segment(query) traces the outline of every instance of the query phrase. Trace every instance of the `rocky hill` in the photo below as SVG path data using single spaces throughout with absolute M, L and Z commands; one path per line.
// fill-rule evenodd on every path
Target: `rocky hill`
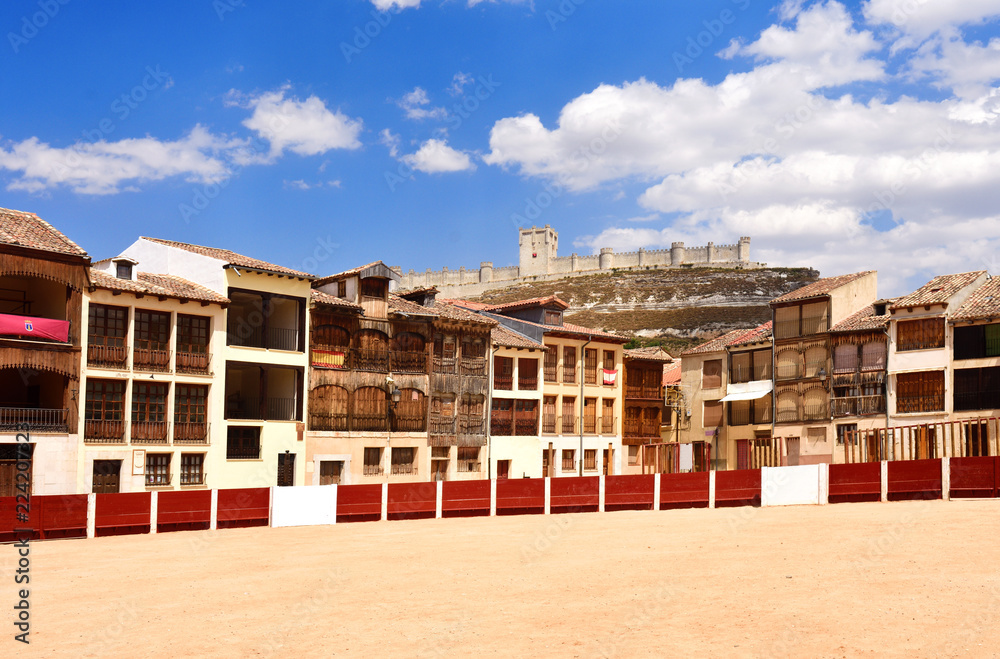
M 705 268 L 678 269 L 619 272 L 551 281 L 526 283 L 487 292 L 474 300 L 495 304 L 555 294 L 572 306 L 566 313 L 567 322 L 614 331 L 635 337 L 634 345 L 662 345 L 673 354 L 732 329 L 755 326 L 770 319 L 769 300 L 816 280 L 820 273 L 809 268 L 772 268 L 740 270 Z

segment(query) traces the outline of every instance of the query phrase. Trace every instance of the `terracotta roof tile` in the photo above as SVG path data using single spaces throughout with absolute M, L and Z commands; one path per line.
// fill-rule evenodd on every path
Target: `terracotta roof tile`
M 769 321 L 747 332 L 730 343 L 727 347 L 732 347 L 757 343 L 771 340 L 772 334 L 772 321 Z
M 314 279 L 317 277 L 308 273 L 293 270 L 288 268 L 238 254 L 227 249 L 214 248 L 167 240 L 147 237 L 142 237 L 142 239 L 180 249 L 223 261 L 230 265 L 279 274 L 289 275 L 309 279 Z
M 491 312 L 498 313 L 537 306 L 543 306 L 549 304 L 553 304 L 563 309 L 568 309 L 570 305 L 554 295 L 543 297 L 539 297 L 521 300 L 495 305 L 485 305 L 483 309 Z
M 323 292 L 312 288 L 311 294 L 311 298 L 314 303 L 329 306 L 340 307 L 348 310 L 360 312 L 362 309 L 361 305 L 349 301 Z
M 388 305 L 389 311 L 405 314 L 436 317 L 439 315 L 434 308 L 425 307 L 400 297 L 395 294 L 388 295 Z
M 10 209 L 0 208 L 0 243 L 37 250 L 87 258 L 87 253 L 75 243 L 34 213 L 19 211 Z
M 483 323 L 492 326 L 500 325 L 498 321 L 479 314 L 457 305 L 440 300 L 436 300 L 433 310 L 437 313 L 439 317 L 444 319 L 462 322 Z
M 970 295 L 962 306 L 951 316 L 951 320 L 968 320 L 1000 318 L 1000 277 L 993 277 L 980 286 Z
M 564 322 L 561 326 L 540 324 L 518 318 L 518 322 L 542 328 L 547 332 L 554 332 L 578 335 L 582 337 L 591 336 L 595 338 L 604 338 L 613 339 L 624 343 L 630 339 L 617 334 Z M 445 302 L 450 304 L 457 308 L 490 313 L 497 313 L 493 305 L 487 305 L 460 299 L 438 300 L 438 303 Z M 504 310 L 510 310 L 510 305 L 521 304 L 524 300 L 506 305 L 496 305 L 504 307 Z M 536 304 L 538 300 L 559 299 L 553 296 L 546 298 L 534 298 L 532 304 Z M 562 304 L 566 302 L 559 300 Z
M 859 311 L 838 323 L 831 328 L 830 332 L 837 333 L 841 333 L 861 331 L 884 330 L 888 325 L 890 317 L 888 313 L 881 315 L 875 315 L 875 305 L 871 305 Z M 887 305 L 886 308 L 895 300 L 878 301 Z
M 663 368 L 662 386 L 669 386 L 679 384 L 681 380 L 682 366 L 680 359 L 674 362 L 669 364 L 665 364 Z
M 623 351 L 626 359 L 661 361 L 667 362 L 673 359 L 670 354 L 658 346 L 651 346 L 642 348 L 626 349 Z
M 984 270 L 956 274 L 942 275 L 935 277 L 929 282 L 912 293 L 899 298 L 889 309 L 902 309 L 910 307 L 945 303 L 954 295 L 962 289 L 971 284 L 977 279 L 987 274 L 985 270 Z
M 136 281 L 124 280 L 100 271 L 92 270 L 90 274 L 93 287 L 107 290 L 196 301 L 202 301 L 220 304 L 228 304 L 230 300 L 205 287 L 176 276 L 171 275 L 140 272 L 136 273 Z
M 771 300 L 771 304 L 782 303 L 822 296 L 827 295 L 834 290 L 842 286 L 875 272 L 876 271 L 865 271 L 820 279 L 805 286 L 785 294 L 775 299 Z
M 682 355 L 690 355 L 724 351 L 727 347 L 767 340 L 771 335 L 771 321 L 767 322 L 754 328 L 733 330 L 683 352 Z
M 493 343 L 500 346 L 518 348 L 526 348 L 544 350 L 544 345 L 533 340 L 528 337 L 502 325 L 497 325 L 491 329 L 491 338 Z

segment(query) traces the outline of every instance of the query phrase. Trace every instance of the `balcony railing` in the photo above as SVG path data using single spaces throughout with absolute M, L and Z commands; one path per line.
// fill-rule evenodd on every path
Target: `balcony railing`
M 390 355 L 388 349 L 370 348 L 354 348 L 350 350 L 351 358 L 351 365 L 355 370 L 373 372 L 389 372 L 390 368 Z
M 165 421 L 133 421 L 130 425 L 130 434 L 132 443 L 139 444 L 169 444 L 169 424 Z
M 426 421 L 424 415 L 416 416 L 408 416 L 394 415 L 392 419 L 393 432 L 422 432 L 426 430 Z
M 296 408 L 296 399 L 285 397 L 268 397 L 266 400 L 266 420 L 287 420 L 289 421 L 297 419 Z
M 561 462 L 562 467 L 562 471 L 565 472 L 576 471 L 576 467 L 575 460 L 571 459 L 563 459 Z
M 508 415 L 500 416 L 495 413 L 491 419 L 491 435 L 496 436 L 514 436 L 514 425 L 512 416 Z
M 487 361 L 485 357 L 464 357 L 459 361 L 460 370 L 463 375 L 486 375 Z
M 456 368 L 458 360 L 454 357 L 445 357 L 434 355 L 432 358 L 432 368 L 434 373 L 452 374 L 456 373 Z
M 227 331 L 227 345 L 236 346 L 262 348 L 300 352 L 299 338 L 300 334 L 299 329 L 273 328 L 267 328 L 266 333 L 262 327 L 244 322 L 240 319 L 235 319 Z
M 388 432 L 388 418 L 383 414 L 353 414 L 351 421 L 351 429 L 357 431 L 379 431 Z
M 172 479 L 172 473 L 151 473 L 147 472 L 145 475 L 145 485 L 149 487 L 159 487 L 170 486 Z
M 404 463 L 402 464 L 391 464 L 391 471 L 392 475 L 417 475 L 417 466 L 413 463 Z
M 309 429 L 317 431 L 348 431 L 348 414 L 328 414 L 310 413 L 309 418 Z
M 557 364 L 546 364 L 543 368 L 543 377 L 545 382 L 557 382 Z
M 261 448 L 259 441 L 255 443 L 244 443 L 227 445 L 226 460 L 260 460 Z
M 267 348 L 272 349 L 291 351 L 301 351 L 299 344 L 299 339 L 300 333 L 298 329 L 292 329 L 269 327 L 266 332 L 267 338 Z
M 562 382 L 568 384 L 576 383 L 577 379 L 576 374 L 576 369 L 574 366 L 566 367 L 564 366 L 562 370 Z
M 461 434 L 472 435 L 485 435 L 485 419 L 478 417 L 473 418 L 469 417 L 459 417 L 458 422 L 459 430 Z
M 235 397 L 227 400 L 226 407 L 226 418 L 233 419 L 296 420 L 297 416 L 296 398 L 283 397 L 269 397 L 264 400 L 264 408 L 262 413 L 261 406 L 261 399 L 253 397 Z
M 538 434 L 538 423 L 537 418 L 516 418 L 514 425 L 514 434 L 517 436 L 533 436 Z
M 658 422 L 652 422 L 646 419 L 630 419 L 626 418 L 624 422 L 624 435 L 627 437 L 635 437 L 660 438 L 660 426 Z
M 84 439 L 86 443 L 115 444 L 125 444 L 125 420 L 85 420 L 84 425 Z
M 14 432 L 20 424 L 28 424 L 30 431 L 43 432 L 57 432 L 64 433 L 68 432 L 67 419 L 68 410 L 62 409 L 16 408 L 5 408 L 0 408 L 0 431 Z
M 211 354 L 206 352 L 186 352 L 178 351 L 176 355 L 176 369 L 178 373 L 189 374 L 202 374 L 211 375 Z
M 93 367 L 114 368 L 124 369 L 127 365 L 128 353 L 128 346 L 122 346 L 104 345 L 96 344 L 89 344 L 87 350 L 87 355 L 88 365 Z
M 584 416 L 583 422 L 584 426 L 584 434 L 596 434 L 597 422 L 597 417 Z
M 775 380 L 781 380 L 798 379 L 803 377 L 803 369 L 802 365 L 796 363 L 790 364 L 783 364 L 779 363 L 776 367 L 775 374 Z
M 760 401 L 759 403 L 752 406 L 740 407 L 735 406 L 731 407 L 730 412 L 729 425 L 734 426 L 741 426 L 753 424 L 770 424 L 772 415 L 771 404 L 767 402 Z
M 433 416 L 429 418 L 428 427 L 428 432 L 432 434 L 455 434 L 456 430 L 456 419 L 451 417 L 437 417 Z
M 928 412 L 944 411 L 944 397 L 942 393 L 941 395 L 921 396 L 897 396 L 897 413 Z
M 832 412 L 833 416 L 862 416 L 876 414 L 883 414 L 886 410 L 885 397 L 882 395 L 870 395 L 868 396 L 846 397 L 832 399 Z
M 145 348 L 135 347 L 133 351 L 133 370 L 141 371 L 170 372 L 171 351 L 162 349 Z
M 659 386 L 639 385 L 632 385 L 626 384 L 625 391 L 625 398 L 648 399 L 661 399 L 661 391 Z
M 206 482 L 207 474 L 204 472 L 188 472 L 186 473 L 182 472 L 180 478 L 180 485 L 204 485 Z
M 363 467 L 363 476 L 378 476 L 383 474 L 383 468 L 381 464 L 365 464 Z
M 559 426 L 562 434 L 577 434 L 577 418 L 575 415 L 571 416 L 561 415 Z
M 538 379 L 536 374 L 532 374 L 531 376 L 527 376 L 519 374 L 518 381 L 518 390 L 537 390 L 538 384 Z
M 825 404 L 821 406 L 813 408 L 807 407 L 803 410 L 802 417 L 804 421 L 811 421 L 824 420 L 829 418 L 829 410 Z
M 968 392 L 954 393 L 954 411 L 990 410 L 1000 408 L 1000 390 L 992 389 Z
M 498 372 L 494 372 L 494 389 L 498 390 L 511 391 L 513 390 L 513 374 L 502 374 Z
M 797 422 L 801 420 L 799 410 L 778 410 L 776 416 L 776 423 L 784 423 Z
M 556 433 L 557 429 L 557 416 L 553 415 L 544 415 L 542 421 L 542 432 L 548 434 L 552 434 Z
M 481 471 L 481 463 L 477 460 L 473 461 L 465 460 L 458 460 L 457 465 L 457 472 L 462 473 L 477 473 Z
M 427 373 L 427 360 L 425 352 L 416 351 L 392 351 L 390 355 L 391 361 L 392 371 L 402 373 Z
M 616 430 L 616 417 L 612 416 L 602 416 L 599 425 L 601 434 L 615 434 Z
M 209 442 L 209 424 L 205 422 L 197 423 L 186 422 L 180 423 L 175 422 L 173 425 L 173 440 L 175 444 L 182 444 L 189 445 L 196 444 L 207 445 Z

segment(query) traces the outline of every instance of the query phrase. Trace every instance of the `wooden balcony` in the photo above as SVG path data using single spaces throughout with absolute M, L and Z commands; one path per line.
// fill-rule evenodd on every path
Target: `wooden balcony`
M 662 398 L 661 390 L 659 386 L 630 385 L 626 383 L 625 392 L 625 398 L 658 400 Z
M 485 357 L 463 357 L 459 362 L 460 371 L 462 375 L 483 376 L 487 375 L 487 361 Z
M 130 435 L 133 444 L 169 444 L 169 424 L 165 421 L 132 421 Z
M 653 421 L 645 419 L 633 419 L 625 418 L 623 431 L 625 437 L 632 437 L 651 438 L 660 439 L 660 425 L 658 421 Z
M 87 360 L 88 366 L 94 367 L 124 369 L 127 367 L 128 354 L 128 346 L 121 346 L 94 344 L 87 345 Z
M 309 429 L 317 431 L 348 431 L 348 414 L 326 414 L 310 413 L 309 418 Z
M 173 425 L 173 440 L 174 444 L 192 445 L 209 445 L 209 423 L 174 423 Z
M 184 352 L 178 351 L 176 357 L 176 369 L 178 373 L 211 375 L 211 354 L 207 352 Z
M 392 430 L 395 432 L 422 432 L 426 431 L 426 420 L 423 415 L 417 416 L 411 416 L 393 415 L 392 420 Z
M 133 352 L 133 370 L 137 371 L 156 372 L 170 372 L 171 353 L 169 350 L 154 348 L 144 348 L 136 347 Z
M 0 407 L 0 431 L 11 432 L 16 432 L 18 426 L 27 425 L 31 432 L 49 432 L 68 433 L 67 419 L 68 410 L 62 409 L 20 408 L 8 407 Z
M 884 414 L 886 410 L 885 396 L 881 395 L 872 395 L 868 396 L 846 397 L 832 399 L 832 413 L 834 417 L 851 416 L 862 416 L 878 414 Z
M 85 420 L 84 425 L 84 439 L 85 443 L 101 444 L 125 444 L 125 420 L 108 420 L 98 419 L 96 420 Z
M 485 419 L 480 417 L 459 417 L 458 422 L 458 429 L 461 434 L 472 435 L 485 435 Z
M 431 434 L 437 434 L 452 435 L 456 433 L 456 419 L 452 417 L 436 417 L 432 416 L 429 420 L 428 431 Z
M 413 351 L 391 351 L 390 355 L 391 371 L 398 373 L 427 373 L 427 358 L 425 352 Z

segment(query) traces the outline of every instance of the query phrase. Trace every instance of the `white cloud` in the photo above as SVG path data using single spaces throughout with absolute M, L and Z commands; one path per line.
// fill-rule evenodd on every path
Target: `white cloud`
M 909 63 L 909 69 L 917 78 L 926 77 L 932 80 L 938 87 L 952 89 L 956 95 L 965 98 L 975 98 L 989 92 L 992 86 L 1000 77 L 1000 38 L 994 38 L 986 44 L 965 42 L 956 28 L 949 28 L 922 44 Z
M 313 183 L 309 183 L 302 179 L 295 180 L 283 180 L 283 188 L 288 189 L 307 190 L 319 188 L 341 188 L 341 180 L 333 180 L 321 181 Z
M 416 120 L 431 119 L 443 119 L 447 117 L 447 110 L 442 107 L 432 107 L 428 108 L 430 101 L 428 96 L 425 90 L 418 86 L 412 91 L 405 94 L 401 100 L 397 101 L 397 105 L 405 111 L 407 118 Z
M 430 139 L 423 143 L 416 153 L 406 155 L 402 157 L 403 161 L 415 170 L 430 173 L 457 172 L 476 169 L 468 154 L 451 148 L 444 140 Z
M 419 8 L 421 0 L 371 0 L 374 6 L 381 11 L 397 10 L 397 11 L 408 8 Z
M 453 80 L 447 91 L 451 96 L 460 96 L 463 92 L 465 86 L 475 81 L 472 75 L 462 72 L 458 72 L 453 76 Z
M 285 98 L 286 86 L 278 90 L 246 97 L 235 91 L 230 92 L 230 103 L 253 110 L 252 115 L 241 123 L 271 144 L 268 156 L 271 160 L 281 156 L 286 149 L 303 156 L 321 154 L 334 149 L 358 149 L 361 145 L 358 137 L 363 127 L 362 120 L 350 118 L 341 112 L 329 110 L 324 102 L 314 95 L 302 101 L 294 98 Z
M 400 137 L 397 135 L 392 133 L 390 129 L 386 128 L 379 133 L 379 142 L 388 148 L 391 158 L 397 158 L 398 156 L 400 143 Z
M 228 161 L 234 154 L 246 148 L 246 141 L 215 136 L 202 126 L 195 126 L 186 136 L 174 141 L 161 141 L 151 137 L 121 140 L 116 142 L 101 141 L 75 144 L 69 147 L 54 147 L 33 137 L 0 149 L 0 168 L 19 173 L 19 177 L 9 183 L 7 189 L 33 192 L 63 186 L 82 194 L 110 194 L 134 188 L 136 184 L 178 176 L 192 182 L 207 183 L 218 182 L 229 175 Z
M 1000 16 L 1000 3 L 996 0 L 869 0 L 863 4 L 863 15 L 873 25 L 889 25 L 906 36 L 896 47 L 913 46 L 945 27 L 980 23 L 988 19 Z

